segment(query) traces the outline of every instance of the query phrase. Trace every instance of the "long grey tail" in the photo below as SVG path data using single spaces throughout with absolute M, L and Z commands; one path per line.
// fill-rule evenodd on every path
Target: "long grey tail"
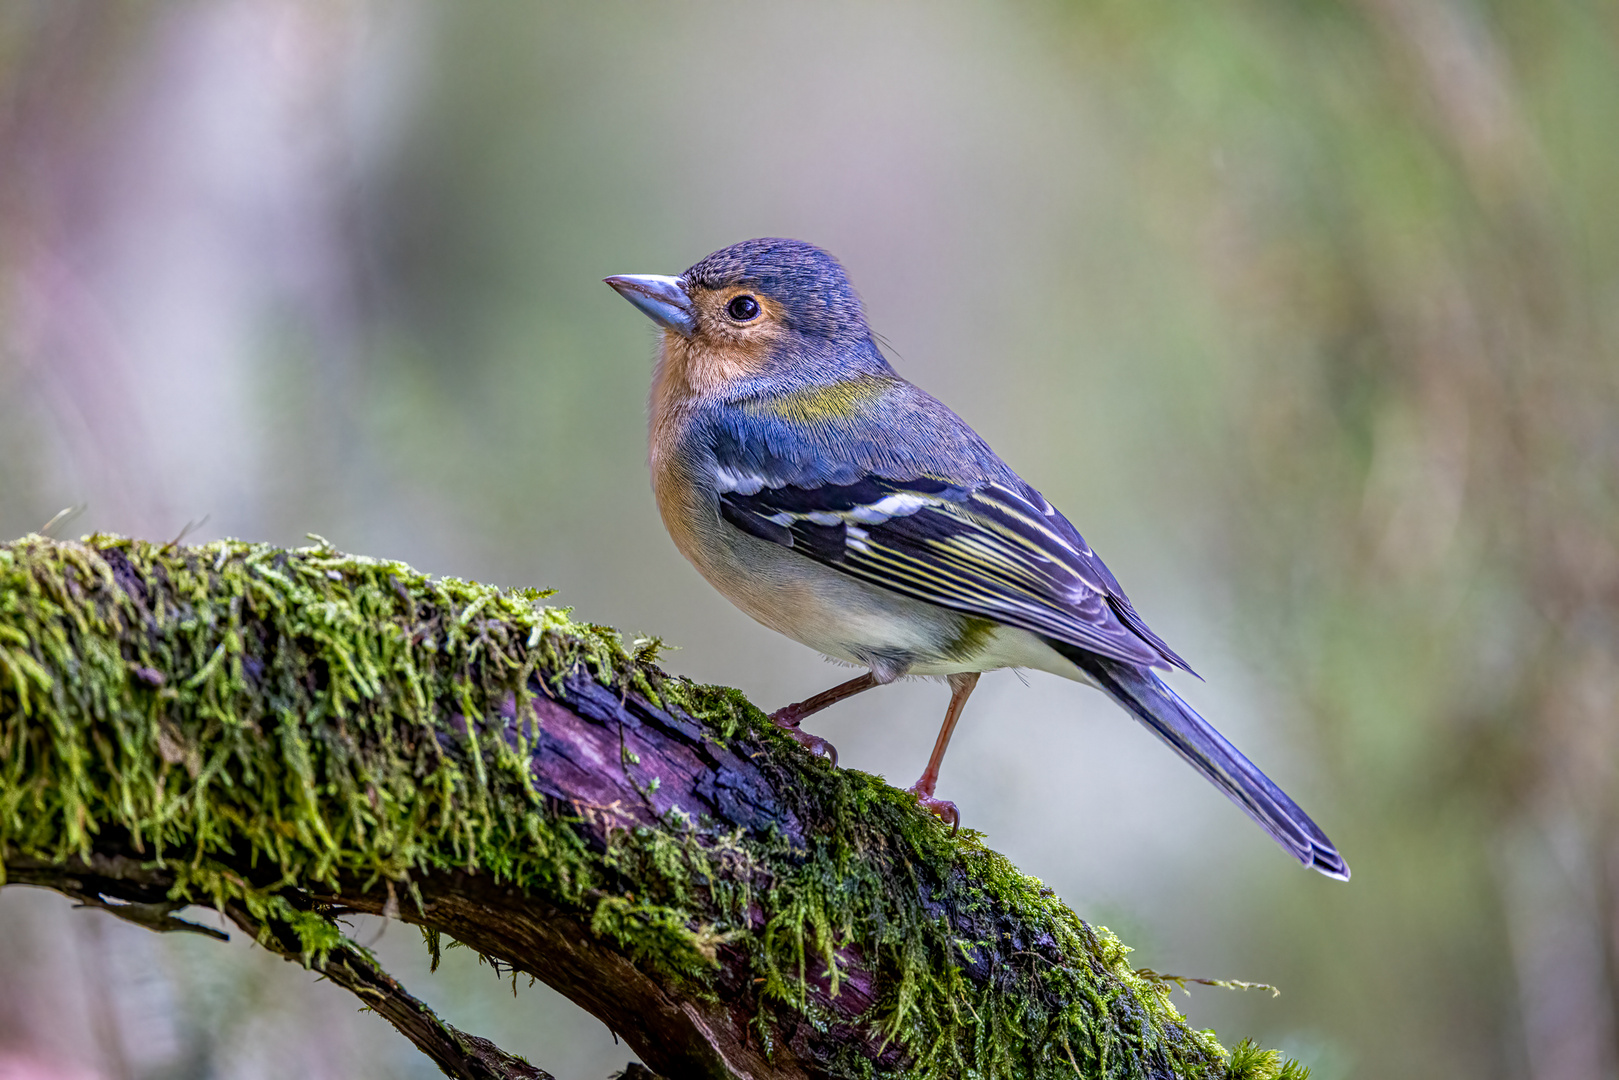
M 1348 880 L 1351 872 L 1333 843 L 1292 800 L 1215 729 L 1149 669 L 1114 661 L 1049 638 L 1048 643 L 1075 663 L 1117 701 L 1211 781 L 1301 863 L 1335 879 Z

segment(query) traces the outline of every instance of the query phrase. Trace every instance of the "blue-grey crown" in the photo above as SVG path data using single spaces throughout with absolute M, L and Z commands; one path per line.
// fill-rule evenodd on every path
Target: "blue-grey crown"
M 682 275 L 689 284 L 711 289 L 744 285 L 781 304 L 789 326 L 801 332 L 842 343 L 862 341 L 869 337 L 861 303 L 839 262 L 827 252 L 803 241 L 781 238 L 759 238 L 741 242 L 715 252 L 695 264 Z

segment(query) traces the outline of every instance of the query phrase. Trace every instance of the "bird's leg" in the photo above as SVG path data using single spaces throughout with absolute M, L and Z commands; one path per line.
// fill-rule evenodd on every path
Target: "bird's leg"
M 873 673 L 867 672 L 801 702 L 786 706 L 769 715 L 771 720 L 793 738 L 813 753 L 826 756 L 835 768 L 838 760 L 837 750 L 828 741 L 802 731 L 798 728 L 802 720 L 840 701 L 878 685 L 879 681 Z
M 979 678 L 978 672 L 950 675 L 948 680 L 952 690 L 952 698 L 925 771 L 916 783 L 908 791 L 916 795 L 920 805 L 952 824 L 952 833 L 959 828 L 960 815 L 954 803 L 933 797 L 943 759 L 954 729 Z

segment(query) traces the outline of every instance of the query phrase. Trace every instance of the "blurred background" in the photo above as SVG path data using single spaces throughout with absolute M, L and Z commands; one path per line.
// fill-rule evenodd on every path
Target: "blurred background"
M 842 678 L 807 650 L 754 625 L 700 581 L 662 533 L 645 476 L 644 409 L 655 330 L 598 279 L 613 272 L 677 273 L 711 250 L 753 235 L 804 237 L 842 258 L 900 372 L 950 403 L 1081 528 L 1151 622 L 1208 680 L 1177 685 L 1324 825 L 1355 870 L 1347 886 L 1302 871 L 1222 797 L 1099 695 L 1047 676 L 985 678 L 957 735 L 939 789 L 998 848 L 1161 971 L 1272 982 L 1282 996 L 1203 989 L 1176 999 L 1196 1025 L 1286 1048 L 1324 1080 L 1352 1077 L 1613 1078 L 1619 1069 L 1619 8 L 1610 2 L 1503 0 L 817 4 L 449 4 L 352 0 L 10 0 L 0 7 L 0 537 L 17 537 L 76 507 L 52 532 L 248 538 L 292 545 L 317 532 L 345 549 L 502 585 L 550 585 L 585 618 L 668 638 L 671 670 L 741 687 L 768 709 Z M 155 936 L 31 889 L 0 890 L 0 1079 L 435 1076 L 431 1063 L 344 994 L 246 944 Z M 509 983 L 460 950 L 433 976 L 409 928 L 362 922 L 353 931 L 450 1020 L 571 1080 L 597 1080 L 630 1058 L 603 1027 L 542 986 Z M 814 720 L 847 764 L 907 785 L 922 767 L 948 694 L 924 681 L 865 695 Z

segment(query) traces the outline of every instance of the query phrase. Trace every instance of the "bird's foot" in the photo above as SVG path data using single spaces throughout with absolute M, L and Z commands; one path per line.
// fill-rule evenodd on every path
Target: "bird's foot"
M 838 754 L 836 748 L 829 741 L 802 731 L 799 726 L 803 718 L 803 714 L 797 706 L 789 705 L 770 714 L 770 719 L 787 734 L 814 755 L 825 757 L 834 768 L 838 763 Z
M 932 794 L 933 788 L 931 784 L 925 785 L 920 781 L 906 791 L 916 796 L 920 806 L 932 813 L 951 826 L 952 836 L 960 829 L 960 815 L 955 803 L 937 798 Z

